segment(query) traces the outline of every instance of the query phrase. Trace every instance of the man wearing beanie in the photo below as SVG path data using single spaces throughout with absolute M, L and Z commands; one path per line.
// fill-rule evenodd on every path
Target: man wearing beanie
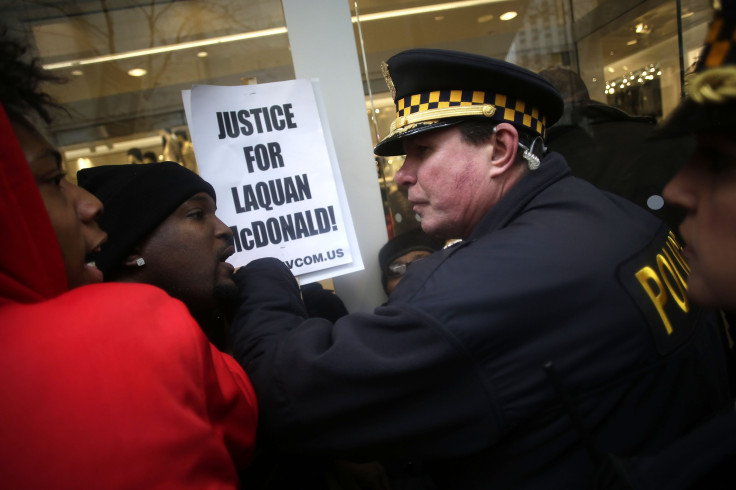
M 259 427 L 259 442 L 297 454 L 325 453 L 363 459 L 420 461 L 439 489 L 583 489 L 589 484 L 609 452 L 619 455 L 658 450 L 731 404 L 721 333 L 713 312 L 697 308 L 683 297 L 688 270 L 680 247 L 666 225 L 639 206 L 572 176 L 563 156 L 545 151 L 546 128 L 560 118 L 564 102 L 549 82 L 520 66 L 474 54 L 432 49 L 411 49 L 392 56 L 382 68 L 398 112 L 389 134 L 374 148 L 378 156 L 407 155 L 394 181 L 405 188 L 425 234 L 463 241 L 414 263 L 386 303 L 372 313 L 348 314 L 334 323 L 306 316 L 295 280 L 284 264 L 272 259 L 255 260 L 236 273 L 241 303 L 233 321 L 232 349 L 255 385 L 263 415 Z
M 84 169 L 78 172 L 79 185 L 94 194 L 103 202 L 104 212 L 98 223 L 108 234 L 108 242 L 93 258 L 107 281 L 145 283 L 157 286 L 184 302 L 212 342 L 222 350 L 227 350 L 227 333 L 220 309 L 237 297 L 237 288 L 232 278 L 233 266 L 224 261 L 234 252 L 231 242 L 232 231 L 215 216 L 216 196 L 213 187 L 196 174 L 173 162 L 158 162 L 144 165 L 112 165 Z
M 409 266 L 414 262 L 424 258 L 443 247 L 445 240 L 427 235 L 419 228 L 398 235 L 389 240 L 379 251 L 379 264 L 381 271 L 381 280 L 385 293 L 389 295 L 408 271 Z

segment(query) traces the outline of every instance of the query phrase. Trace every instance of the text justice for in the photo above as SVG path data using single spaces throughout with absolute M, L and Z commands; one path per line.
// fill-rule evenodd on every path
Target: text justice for
M 238 111 L 218 112 L 216 114 L 219 130 L 218 139 L 223 139 L 227 137 L 236 138 L 242 135 L 247 136 L 251 135 L 255 132 L 260 133 L 296 128 L 297 127 L 292 110 L 292 103 L 280 105 L 273 105 L 269 107 L 253 108 L 248 110 L 244 109 Z

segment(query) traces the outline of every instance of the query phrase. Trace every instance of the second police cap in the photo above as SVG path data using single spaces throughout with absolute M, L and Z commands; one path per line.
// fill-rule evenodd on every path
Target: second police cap
M 714 6 L 714 16 L 707 33 L 703 47 L 693 72 L 686 77 L 686 97 L 661 125 L 657 132 L 657 137 L 675 137 L 690 134 L 711 134 L 718 133 L 732 135 L 736 129 L 736 0 L 723 0 Z
M 404 154 L 402 139 L 415 134 L 456 124 L 469 118 L 487 118 L 498 123 L 507 122 L 545 138 L 546 127 L 557 121 L 562 115 L 564 103 L 556 89 L 544 78 L 526 69 L 504 61 L 469 53 L 436 49 L 410 49 L 392 56 L 381 66 L 396 107 L 397 117 L 392 123 L 390 133 L 376 145 L 375 153 L 381 157 Z

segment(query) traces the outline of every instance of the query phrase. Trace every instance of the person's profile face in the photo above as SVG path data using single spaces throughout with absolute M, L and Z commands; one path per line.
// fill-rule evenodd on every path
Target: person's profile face
M 386 287 L 387 293 L 390 295 L 399 282 L 403 277 L 411 264 L 432 254 L 431 252 L 426 250 L 415 250 L 401 256 L 390 263 L 386 275 Z
M 97 226 L 96 218 L 102 213 L 102 203 L 90 193 L 66 180 L 61 165 L 61 155 L 34 129 L 27 123 L 13 121 L 12 125 L 35 180 L 48 214 L 62 253 L 69 288 L 103 281 L 102 273 L 93 265 L 86 263 L 86 256 L 100 247 L 106 239 L 106 234 Z
M 403 165 L 395 175 L 395 183 L 408 189 L 408 199 L 412 203 L 414 212 L 421 216 L 421 226 L 426 234 L 448 238 L 467 237 L 475 226 L 498 198 L 500 190 L 490 177 L 493 142 L 477 145 L 465 142 L 458 127 L 450 127 L 429 131 L 408 137 L 404 140 L 405 160 Z
M 224 261 L 234 252 L 231 240 L 233 231 L 215 216 L 216 205 L 211 196 L 204 192 L 200 192 L 188 199 L 154 229 L 139 247 L 139 254 L 146 261 L 141 270 L 140 281 L 161 287 L 173 296 L 181 300 L 193 311 L 198 311 L 211 308 L 217 305 L 217 299 L 232 299 L 233 295 L 237 295 L 237 288 L 233 279 L 233 266 Z
M 733 138 L 722 135 L 698 136 L 696 150 L 688 161 L 665 187 L 663 195 L 666 200 L 685 209 L 686 215 L 680 226 L 680 232 L 685 244 L 683 253 L 690 268 L 687 284 L 689 297 L 702 305 L 731 308 L 736 307 L 736 223 L 736 142 Z

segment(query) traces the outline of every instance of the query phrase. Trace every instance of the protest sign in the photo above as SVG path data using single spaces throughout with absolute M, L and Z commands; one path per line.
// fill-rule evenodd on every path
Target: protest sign
M 363 269 L 356 237 L 316 81 L 301 79 L 291 81 L 239 86 L 194 86 L 191 91 L 184 91 L 183 97 L 200 175 L 214 186 L 217 196 L 217 216 L 233 230 L 236 254 L 228 260 L 237 267 L 261 257 L 279 257 L 305 283 Z

